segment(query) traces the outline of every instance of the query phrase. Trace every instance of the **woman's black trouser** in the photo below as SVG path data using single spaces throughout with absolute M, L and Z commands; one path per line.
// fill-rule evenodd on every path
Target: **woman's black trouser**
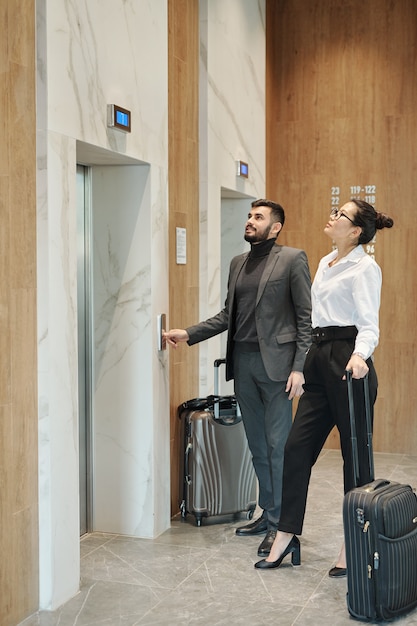
M 343 378 L 346 366 L 354 349 L 354 338 L 327 340 L 312 344 L 305 363 L 304 373 L 305 377 L 304 393 L 300 398 L 296 414 L 285 448 L 282 502 L 279 530 L 301 535 L 303 525 L 311 470 L 332 428 L 336 426 L 339 432 L 341 449 L 344 463 L 343 469 L 345 494 L 354 487 L 352 452 L 347 389 L 347 382 Z M 359 460 L 359 485 L 365 484 L 370 481 L 363 388 L 363 380 L 353 380 Z M 368 359 L 371 415 L 373 421 L 373 407 L 377 393 L 377 378 L 372 359 Z

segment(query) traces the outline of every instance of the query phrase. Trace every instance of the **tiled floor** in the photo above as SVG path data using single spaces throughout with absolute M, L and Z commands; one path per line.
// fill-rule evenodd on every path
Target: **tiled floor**
M 256 552 L 262 537 L 238 538 L 233 531 L 243 520 L 195 526 L 191 516 L 184 522 L 175 518 L 171 528 L 155 540 L 140 539 L 97 533 L 86 536 L 81 541 L 81 589 L 77 595 L 54 613 L 42 612 L 25 620 L 21 626 L 89 626 L 181 625 L 202 624 L 232 626 L 240 624 L 286 626 L 335 626 L 355 623 L 346 609 L 346 579 L 333 580 L 328 577 L 328 570 L 334 563 L 342 541 L 343 533 L 341 513 L 342 493 L 341 459 L 338 451 L 324 451 L 313 470 L 301 549 L 301 567 L 292 567 L 289 556 L 279 569 L 267 571 L 254 570 L 253 563 L 258 560 Z M 417 485 L 417 457 L 388 454 L 375 454 L 376 476 Z M 397 620 L 394 624 L 417 624 L 417 610 Z

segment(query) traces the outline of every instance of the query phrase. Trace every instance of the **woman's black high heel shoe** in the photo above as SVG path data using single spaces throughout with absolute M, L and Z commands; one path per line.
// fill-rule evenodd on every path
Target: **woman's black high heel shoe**
M 300 543 L 298 538 L 294 535 L 290 541 L 287 547 L 278 559 L 274 561 L 268 561 L 264 559 L 255 563 L 254 567 L 260 569 L 270 569 L 279 567 L 282 561 L 287 555 L 291 553 L 291 561 L 293 566 L 299 566 L 301 562 L 300 549 Z

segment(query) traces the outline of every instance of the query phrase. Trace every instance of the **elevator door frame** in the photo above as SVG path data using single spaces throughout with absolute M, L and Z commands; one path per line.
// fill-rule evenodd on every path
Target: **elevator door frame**
M 79 484 L 80 506 L 80 536 L 93 531 L 93 478 L 92 413 L 92 315 L 92 219 L 91 184 L 91 169 L 82 165 L 77 164 L 77 286 L 78 334 L 78 367 L 79 409 Z

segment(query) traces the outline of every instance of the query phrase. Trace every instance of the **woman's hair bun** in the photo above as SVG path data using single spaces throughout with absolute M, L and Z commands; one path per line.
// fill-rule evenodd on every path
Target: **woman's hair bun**
M 376 227 L 377 229 L 390 228 L 393 226 L 394 222 L 392 218 L 382 213 L 378 212 L 377 214 L 376 221 Z

